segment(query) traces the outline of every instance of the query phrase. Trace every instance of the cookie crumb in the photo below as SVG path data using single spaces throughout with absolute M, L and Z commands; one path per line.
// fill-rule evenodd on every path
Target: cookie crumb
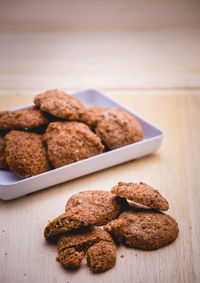
M 2 232 L 5 232 L 5 230 L 2 230 Z
M 24 276 L 26 276 L 26 273 L 24 273 Z
M 7 253 L 4 254 L 7 256 Z
M 122 258 L 124 258 L 124 255 L 119 256 Z

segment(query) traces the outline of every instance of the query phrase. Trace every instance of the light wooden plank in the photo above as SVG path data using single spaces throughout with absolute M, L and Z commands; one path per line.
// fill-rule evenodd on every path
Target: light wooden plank
M 159 151 L 147 157 L 110 168 L 33 194 L 19 199 L 7 202 L 0 201 L 0 281 L 8 283 L 19 282 L 77 282 L 124 282 L 128 283 L 139 282 L 162 283 L 173 282 L 200 282 L 199 264 L 200 260 L 200 231 L 199 227 L 200 217 L 199 209 L 200 205 L 199 174 L 200 129 L 199 118 L 200 100 L 198 95 L 165 95 L 161 96 L 147 95 L 124 96 L 113 92 L 111 96 L 165 130 L 165 136 L 163 144 Z M 63 269 L 55 260 L 57 252 L 55 246 L 47 243 L 43 238 L 43 229 L 49 219 L 53 218 L 64 211 L 64 207 L 67 200 L 72 194 L 82 190 L 97 189 L 103 189 L 108 190 L 120 180 L 125 181 L 138 181 L 142 180 L 158 188 L 165 197 L 169 200 L 170 206 L 169 214 L 175 217 L 179 223 L 180 231 L 178 239 L 172 244 L 157 251 L 149 252 L 126 248 L 121 246 L 118 250 L 118 258 L 116 266 L 106 273 L 95 275 L 89 272 L 85 262 L 77 272 L 70 272 Z M 0 98 L 3 103 L 0 107 L 12 108 L 14 103 L 18 104 L 25 104 L 32 101 L 32 96 L 21 95 L 11 96 L 1 96 Z M 123 254 L 124 258 L 119 257 Z
M 82 32 L 56 33 L 5 33 L 0 34 L 0 39 L 1 43 L 0 48 L 0 93 L 7 91 L 14 93 L 28 90 L 42 91 L 53 88 L 58 88 L 71 90 L 89 87 L 126 90 L 151 90 L 155 89 L 162 90 L 200 90 L 200 43 L 199 30 L 186 30 L 182 31 L 178 30 L 172 31 L 168 31 L 145 32 L 103 33 L 86 33 Z
M 19 0 L 1 0 L 0 19 L 0 31 L 76 31 L 127 31 L 133 30 L 142 32 L 145 30 L 161 30 L 179 28 L 179 29 L 194 28 L 200 27 L 200 20 L 199 16 L 200 10 L 200 2 L 197 0 L 175 0 L 171 1 L 149 0 L 114 0 L 102 1 L 80 0 L 72 1 L 58 0 L 60 1 L 49 0 L 41 1 L 37 0 L 33 1 Z

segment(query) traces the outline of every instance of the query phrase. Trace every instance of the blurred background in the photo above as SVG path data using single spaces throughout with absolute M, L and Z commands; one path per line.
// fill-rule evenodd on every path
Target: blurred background
M 76 0 L 72 1 L 62 0 L 0 0 L 0 93 L 5 94 L 34 94 L 49 89 L 56 88 L 70 91 L 90 87 L 99 88 L 110 93 L 117 92 L 131 94 L 195 93 L 199 93 L 200 89 L 200 0 L 106 0 Z

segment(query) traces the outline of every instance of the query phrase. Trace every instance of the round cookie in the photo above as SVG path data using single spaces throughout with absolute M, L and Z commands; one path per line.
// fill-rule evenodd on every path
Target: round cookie
M 47 151 L 48 157 L 54 167 L 57 168 L 80 160 L 85 159 L 104 152 L 104 147 L 101 142 L 100 138 L 92 132 L 88 126 L 82 123 L 78 122 L 53 122 L 48 125 L 46 132 L 44 136 L 44 140 L 47 145 Z
M 12 130 L 12 131 L 8 133 L 5 137 L 6 143 L 6 147 L 5 151 L 6 155 L 6 161 L 11 171 L 15 173 L 20 177 L 25 178 L 39 174 L 50 170 L 50 166 L 47 159 L 46 152 L 45 148 L 42 141 L 42 136 L 38 134 L 29 132 Z
M 31 129 L 39 127 L 45 125 L 49 123 L 48 121 L 43 114 L 38 108 L 34 106 L 22 110 L 12 111 L 14 112 L 8 111 L 4 111 L 0 116 L 0 130 L 17 129 Z
M 116 195 L 135 202 L 152 208 L 158 210 L 165 211 L 169 209 L 169 205 L 166 199 L 160 194 L 158 190 L 156 190 L 143 182 L 138 183 L 140 184 L 135 183 L 131 183 L 119 182 L 118 185 L 114 186 L 111 190 L 112 193 Z
M 71 233 L 61 235 L 58 241 L 57 245 L 58 249 L 58 253 L 60 253 L 69 248 L 73 248 L 76 250 L 81 251 L 85 251 L 91 246 L 100 241 L 102 241 L 113 242 L 112 238 L 110 234 L 98 227 L 90 227 L 90 228 L 83 230 Z
M 88 221 L 89 224 L 98 226 L 103 225 L 116 218 L 117 218 L 120 213 L 128 203 L 125 199 L 117 198 L 109 192 L 101 190 L 95 191 L 86 191 L 80 192 L 70 197 L 66 205 L 66 211 L 68 215 L 75 216 L 83 220 Z
M 8 166 L 7 165 L 5 157 L 5 150 L 6 144 L 5 140 L 1 135 L 0 137 L 0 169 L 4 169 Z
M 119 218 L 107 224 L 104 229 L 112 234 L 116 237 L 118 241 L 129 247 L 132 247 L 145 250 L 152 250 L 157 249 L 166 245 L 172 242 L 177 238 L 179 230 L 177 222 L 170 216 L 161 212 L 157 211 L 137 211 L 129 210 L 122 213 Z
M 71 95 L 65 93 L 61 91 L 54 89 L 56 90 L 50 90 L 38 95 L 34 97 L 34 103 L 42 110 L 49 113 L 54 116 L 65 119 L 70 120 L 74 120 L 79 121 L 85 111 L 85 107 L 78 99 Z
M 133 143 L 140 141 L 143 139 L 143 131 L 141 126 L 135 117 L 126 112 L 122 110 L 117 108 L 113 108 L 113 109 L 106 111 L 102 114 L 102 118 L 101 120 L 97 122 L 97 125 L 95 129 L 96 134 L 100 137 L 102 141 L 110 150 L 114 149 Z
M 90 128 L 94 128 L 96 126 L 97 122 L 101 120 L 102 118 L 102 114 L 109 109 L 97 106 L 90 106 L 86 108 L 86 112 L 83 115 L 81 119 L 81 121 L 88 125 Z
M 114 243 L 112 242 L 101 241 L 96 244 L 95 244 L 87 250 L 86 257 L 87 255 L 87 260 L 89 267 L 91 271 L 96 273 L 105 271 L 111 268 L 115 265 L 116 259 L 116 247 Z

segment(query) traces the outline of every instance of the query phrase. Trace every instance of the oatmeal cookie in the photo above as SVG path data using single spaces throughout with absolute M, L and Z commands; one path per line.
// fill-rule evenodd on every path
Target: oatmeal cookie
M 0 130 L 19 129 L 31 129 L 39 127 L 45 125 L 49 123 L 45 116 L 43 114 L 38 108 L 34 106 L 22 110 L 12 111 L 14 112 L 8 111 L 3 111 L 0 116 Z
M 115 246 L 111 237 L 110 234 L 100 228 L 96 227 L 90 227 L 90 228 L 83 230 L 79 230 L 75 232 L 70 233 L 61 235 L 58 241 L 57 248 L 58 246 L 58 254 L 59 254 L 57 258 L 66 268 L 76 268 L 80 266 L 83 257 L 86 251 L 92 246 L 100 242 L 108 243 L 108 247 L 111 242 L 113 247 L 114 246 Z M 106 258 L 109 256 L 102 252 L 101 257 L 106 263 L 110 261 Z M 101 271 L 104 271 L 103 267 Z M 93 258 L 91 254 L 92 260 Z M 109 265 L 108 268 L 110 268 Z
M 0 169 L 4 169 L 8 166 L 7 165 L 5 157 L 5 151 L 6 143 L 4 138 L 2 137 L 4 136 L 0 136 Z
M 5 151 L 6 155 L 6 161 L 11 171 L 15 173 L 20 177 L 25 178 L 39 174 L 50 170 L 50 166 L 46 155 L 46 151 L 42 141 L 42 136 L 38 134 L 29 132 L 12 130 L 12 131 L 8 133 L 5 137 L 6 143 L 6 147 Z
M 86 191 L 80 192 L 71 196 L 66 205 L 66 211 L 68 215 L 75 216 L 84 220 L 88 222 L 88 224 L 99 226 L 107 223 L 113 219 L 117 218 L 121 211 L 127 206 L 127 202 L 125 199 L 117 198 L 109 192 L 101 190 L 95 191 Z
M 77 269 L 80 265 L 84 256 L 84 252 L 82 251 L 78 251 L 73 248 L 68 248 L 59 253 L 59 256 L 57 257 L 57 261 L 59 261 L 65 268 L 70 269 Z
M 60 253 L 69 248 L 73 248 L 78 251 L 82 251 L 86 252 L 89 247 L 100 241 L 102 241 L 113 242 L 112 238 L 110 234 L 98 227 L 92 227 L 76 231 L 66 234 L 61 235 L 58 241 L 57 248 L 58 246 L 58 253 Z
M 96 125 L 98 121 L 99 121 L 103 118 L 102 114 L 109 109 L 97 106 L 90 106 L 86 108 L 86 110 L 81 119 L 81 121 L 88 125 L 90 128 L 94 128 Z
M 80 160 L 85 159 L 104 152 L 104 147 L 101 142 L 100 138 L 92 132 L 88 126 L 82 123 L 78 122 L 54 122 L 49 124 L 44 136 L 44 140 L 47 145 L 47 149 L 48 157 L 54 167 L 57 168 Z
M 99 121 L 98 120 L 97 125 L 95 129 L 96 134 L 100 137 L 102 141 L 110 150 L 114 149 L 133 143 L 140 141 L 143 139 L 143 131 L 141 126 L 135 117 L 126 112 L 122 110 L 117 108 L 113 108 L 113 109 L 106 111 L 102 114 L 103 118 Z
M 157 210 L 166 211 L 169 209 L 169 205 L 166 199 L 160 194 L 158 190 L 156 190 L 143 182 L 138 183 L 140 184 L 135 183 L 131 183 L 119 182 L 118 185 L 114 186 L 111 190 L 112 193 L 123 198 L 130 200 L 135 202 L 152 208 Z
M 50 90 L 38 95 L 34 97 L 34 103 L 42 110 L 54 116 L 65 119 L 70 120 L 74 120 L 79 121 L 85 111 L 85 107 L 78 99 L 71 95 L 70 95 L 58 90 Z
M 64 213 L 54 219 L 48 223 L 44 230 L 44 236 L 45 238 L 49 238 L 53 237 L 62 233 L 67 233 L 80 228 L 87 227 L 90 225 L 87 219 L 86 219 L 80 216 L 78 218 L 75 213 L 70 215 L 68 213 Z
M 86 254 L 89 267 L 91 271 L 96 273 L 105 271 L 111 268 L 115 265 L 116 259 L 116 247 L 114 243 L 112 242 L 100 241 L 88 249 Z
M 124 212 L 120 215 L 118 219 L 114 220 L 107 224 L 104 228 L 107 232 L 109 232 L 120 242 L 127 246 L 145 250 L 152 250 L 157 249 L 166 245 L 172 242 L 177 238 L 179 230 L 178 225 L 174 218 L 168 215 L 158 211 L 137 211 L 129 210 Z

